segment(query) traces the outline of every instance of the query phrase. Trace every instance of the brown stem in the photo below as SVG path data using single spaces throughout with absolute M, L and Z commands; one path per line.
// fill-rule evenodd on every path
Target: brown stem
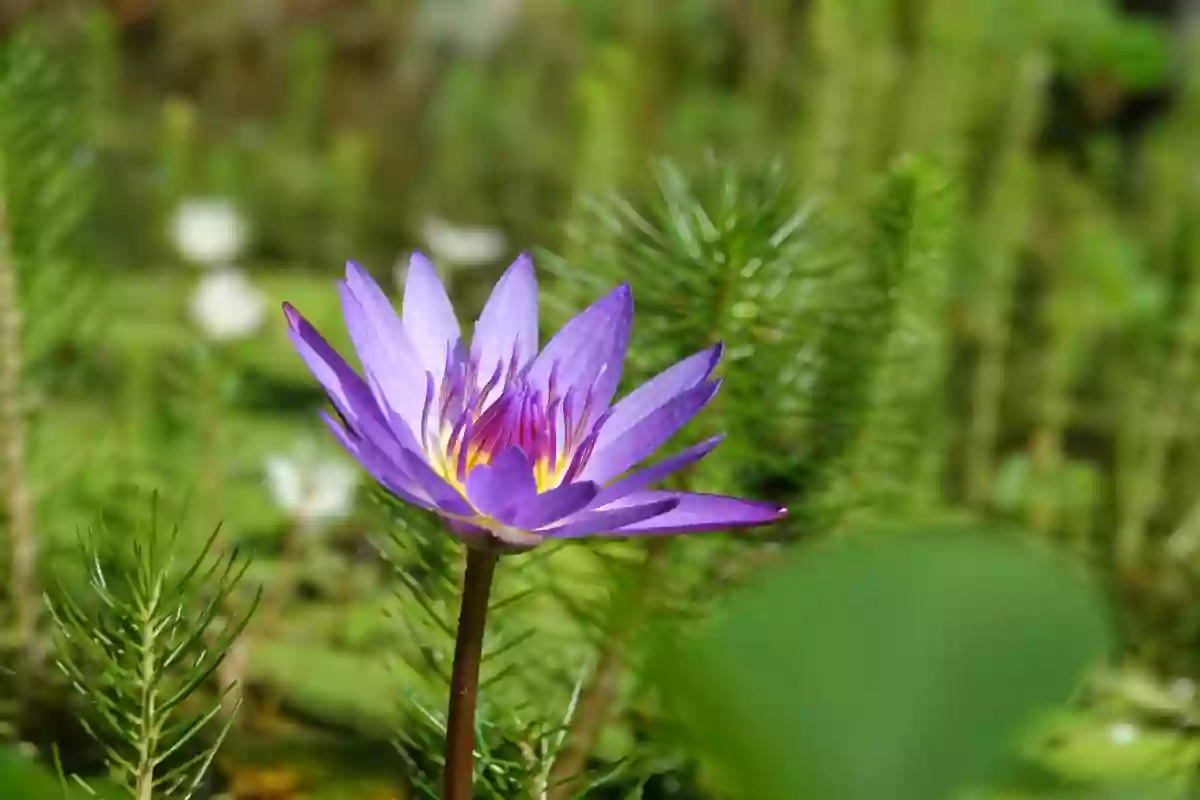
M 646 609 L 645 599 L 668 549 L 668 539 L 656 538 L 649 542 L 626 613 L 616 613 L 612 630 L 598 659 L 589 683 L 580 697 L 575 713 L 569 724 L 564 748 L 556 757 L 549 775 L 547 800 L 569 800 L 578 790 L 587 760 L 608 718 L 615 696 L 624 662 L 622 656 L 631 632 L 636 629 Z
M 445 747 L 445 766 L 443 800 L 470 800 L 474 779 L 475 722 L 478 684 L 490 592 L 498 557 L 498 553 L 468 548 L 452 675 Z
M 39 605 L 36 581 L 37 544 L 35 537 L 32 494 L 25 475 L 26 426 L 24 396 L 21 389 L 22 369 L 21 319 L 17 270 L 9 244 L 9 231 L 6 207 L 0 197 L 0 436 L 2 440 L 4 471 L 11 554 L 10 595 L 14 611 L 17 639 L 22 650 L 22 675 L 30 674 L 35 651 L 35 640 Z

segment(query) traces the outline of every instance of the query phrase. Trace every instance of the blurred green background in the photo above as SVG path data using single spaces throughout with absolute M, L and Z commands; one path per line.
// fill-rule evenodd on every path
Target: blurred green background
M 0 448 L 5 460 L 5 663 L 41 665 L 12 679 L 0 720 L 17 766 L 58 744 L 68 770 L 97 775 L 100 755 L 78 724 L 79 701 L 49 663 L 42 588 L 82 585 L 75 533 L 101 521 L 117 537 L 141 523 L 153 488 L 199 538 L 223 520 L 221 544 L 248 548 L 267 600 L 230 673 L 246 679 L 247 701 L 208 790 L 237 798 L 401 798 L 436 753 L 438 732 L 422 709 L 440 709 L 446 639 L 435 620 L 452 610 L 457 552 L 421 519 L 380 502 L 319 426 L 320 392 L 288 345 L 278 303 L 290 300 L 347 353 L 334 284 L 347 257 L 361 261 L 394 293 L 406 253 L 418 247 L 436 259 L 466 321 L 474 319 L 497 275 L 518 251 L 533 251 L 542 282 L 544 332 L 620 280 L 632 282 L 637 308 L 628 384 L 718 339 L 726 340 L 725 388 L 688 437 L 727 431 L 727 442 L 685 481 L 692 490 L 737 492 L 789 505 L 789 521 L 768 531 L 663 544 L 582 545 L 515 560 L 503 583 L 518 602 L 496 622 L 495 686 L 485 692 L 485 751 L 515 774 L 540 761 L 528 753 L 567 712 L 577 683 L 595 662 L 616 670 L 589 770 L 612 779 L 589 797 L 720 798 L 723 784 L 656 697 L 624 630 L 635 608 L 686 628 L 729 589 L 792 551 L 863 525 L 992 524 L 1059 554 L 1094 577 L 1111 605 L 1120 650 L 1020 748 L 1034 784 L 1096 789 L 1154 780 L 1189 788 L 1200 770 L 1196 683 L 1200 670 L 1200 81 L 1200 5 L 1192 0 L 674 0 L 205 0 L 7 3 L 0 10 L 0 180 L 10 239 L 0 251 Z

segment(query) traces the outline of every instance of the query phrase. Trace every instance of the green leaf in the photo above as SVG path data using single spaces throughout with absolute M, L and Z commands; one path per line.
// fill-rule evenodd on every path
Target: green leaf
M 1105 656 L 1110 640 L 1100 603 L 1086 583 L 1042 553 L 1003 538 L 956 530 L 931 534 L 855 536 L 799 553 L 791 563 L 729 603 L 713 625 L 688 644 L 659 647 L 655 672 L 666 694 L 692 729 L 695 739 L 721 763 L 748 798 L 933 800 L 984 781 L 1001 769 L 1014 740 L 1039 712 L 1068 698 L 1086 668 Z

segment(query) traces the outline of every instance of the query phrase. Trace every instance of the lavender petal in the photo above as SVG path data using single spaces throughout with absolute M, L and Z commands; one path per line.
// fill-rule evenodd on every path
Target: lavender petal
M 645 519 L 630 523 L 617 531 L 616 535 L 683 533 L 713 531 L 761 525 L 777 521 L 786 515 L 786 509 L 774 504 L 719 495 L 654 491 L 641 491 L 632 494 L 613 505 L 618 508 L 630 503 L 637 507 L 670 497 L 676 498 L 679 502 L 673 510 L 652 519 Z
M 632 294 L 628 284 L 622 284 L 568 321 L 546 345 L 531 366 L 529 376 L 532 385 L 546 392 L 551 374 L 556 373 L 557 392 L 563 396 L 573 389 L 583 395 L 591 391 L 595 408 L 602 409 L 610 402 L 619 382 L 632 324 L 633 309 Z
M 388 491 L 408 503 L 428 509 L 434 508 L 435 504 L 421 495 L 413 485 L 410 478 L 367 440 L 354 439 L 340 423 L 322 410 L 320 416 L 341 446 L 381 485 Z
M 424 491 L 441 511 L 460 516 L 473 516 L 473 510 L 471 506 L 458 490 L 453 487 L 437 474 L 421 456 L 413 452 L 401 449 L 396 459 L 397 463 L 410 475 L 414 483 Z
M 657 500 L 641 505 L 628 505 L 607 509 L 581 512 L 563 523 L 539 532 L 548 538 L 578 538 L 604 532 L 615 532 L 623 529 L 630 525 L 662 515 L 672 510 L 679 503 L 676 498 L 672 497 L 667 499 Z M 613 535 L 624 535 L 622 532 Z
M 698 461 L 714 449 L 723 439 L 724 435 L 718 435 L 685 450 L 654 465 L 626 476 L 604 487 L 594 500 L 592 506 L 597 508 L 610 504 L 631 493 L 643 489 L 677 471 Z
M 579 482 L 556 487 L 531 499 L 528 504 L 519 508 L 513 520 L 513 526 L 527 530 L 533 530 L 544 527 L 579 512 L 592 503 L 600 489 L 594 482 Z
M 391 409 L 417 439 L 421 436 L 420 423 L 425 383 L 425 373 L 413 346 L 388 298 L 367 272 L 351 260 L 346 267 L 346 278 L 338 286 L 346 327 L 379 405 Z
M 472 337 L 472 355 L 484 376 L 490 376 L 499 365 L 507 363 L 516 355 L 516 369 L 522 369 L 535 357 L 538 347 L 538 312 L 537 281 L 532 259 L 523 253 L 507 269 L 495 286 L 475 326 Z
M 718 343 L 675 364 L 640 386 L 613 406 L 612 413 L 600 431 L 596 447 L 602 449 L 654 411 L 682 393 L 700 384 L 709 378 L 720 359 L 724 346 Z
M 632 426 L 601 449 L 598 444 L 580 475 L 580 479 L 604 483 L 623 473 L 647 457 L 693 417 L 711 400 L 719 387 L 719 381 L 710 381 L 679 394 Z
M 404 289 L 402 323 L 425 370 L 439 377 L 444 370 L 448 351 L 456 345 L 461 335 L 459 324 L 450 300 L 433 264 L 423 254 L 415 252 L 410 258 Z
M 339 413 L 354 427 L 359 427 L 361 417 L 371 417 L 383 425 L 383 419 L 370 390 L 365 382 L 328 343 L 312 325 L 290 303 L 284 303 L 283 308 L 288 324 L 288 332 L 293 345 L 313 376 L 320 384 Z
M 508 525 L 513 523 L 519 509 L 528 504 L 538 494 L 532 466 L 523 452 L 517 447 L 511 447 L 487 463 L 474 467 L 466 477 L 465 486 L 468 499 L 478 512 Z

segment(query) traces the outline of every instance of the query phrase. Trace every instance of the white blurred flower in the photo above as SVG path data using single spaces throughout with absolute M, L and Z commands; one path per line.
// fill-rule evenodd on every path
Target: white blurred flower
M 267 308 L 265 295 L 252 284 L 245 275 L 236 269 L 228 268 L 207 273 L 200 282 L 191 298 L 190 309 L 193 320 L 209 338 L 215 341 L 230 341 L 247 337 L 255 333 L 265 321 Z
M 1109 728 L 1109 739 L 1113 744 L 1123 746 L 1131 744 L 1139 738 L 1140 734 L 1139 728 L 1134 724 L 1127 722 L 1121 722 L 1113 725 Z
M 219 266 L 233 262 L 240 255 L 245 239 L 245 229 L 243 221 L 233 204 L 227 200 L 219 198 L 197 198 L 183 201 L 176 211 L 171 223 L 171 231 L 174 242 L 181 255 L 189 261 L 208 267 Z
M 449 267 L 486 265 L 497 261 L 503 254 L 506 247 L 506 238 L 502 232 L 491 228 L 462 226 L 455 225 L 436 217 L 429 217 L 422 224 L 422 236 L 436 261 Z
M 323 457 L 312 447 L 302 447 L 289 454 L 273 454 L 267 457 L 265 464 L 267 486 L 273 500 L 281 510 L 306 526 L 316 527 L 345 518 L 351 513 L 360 476 L 358 470 L 343 460 Z
M 1184 677 L 1180 677 L 1170 683 L 1168 690 L 1172 697 L 1182 704 L 1189 704 L 1195 699 L 1196 691 L 1196 685 L 1190 678 Z
M 431 41 L 446 43 L 475 54 L 485 54 L 503 40 L 513 27 L 518 17 L 523 0 L 427 0 L 422 5 L 419 17 L 419 31 Z

